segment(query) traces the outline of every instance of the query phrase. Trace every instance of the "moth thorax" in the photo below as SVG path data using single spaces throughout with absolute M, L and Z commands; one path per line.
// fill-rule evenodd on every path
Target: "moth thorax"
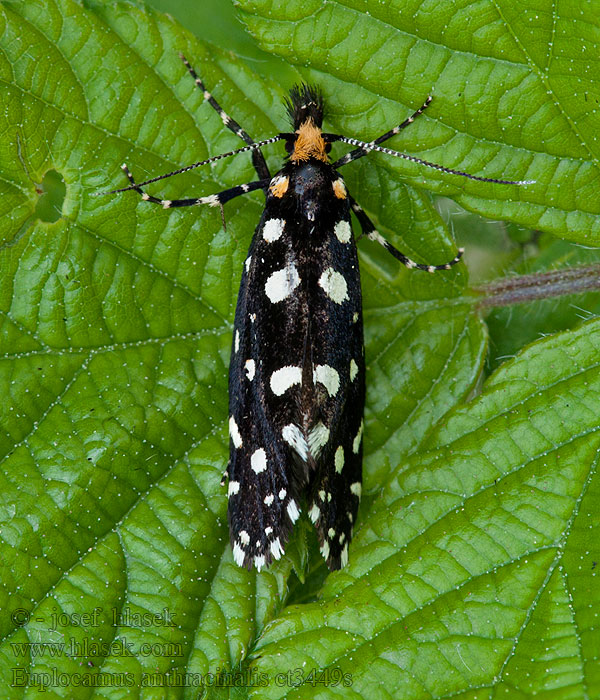
M 319 211 L 324 206 L 323 195 L 324 190 L 330 183 L 330 178 L 324 170 L 328 168 L 314 158 L 310 161 L 301 161 L 296 164 L 293 176 L 293 191 L 296 211 L 305 219 L 309 221 L 315 221 Z
M 305 120 L 296 131 L 297 136 L 294 144 L 294 148 L 290 158 L 292 162 L 302 161 L 306 161 L 312 158 L 328 163 L 328 157 L 326 151 L 326 144 L 322 136 L 322 132 L 321 128 L 317 126 L 311 117 Z

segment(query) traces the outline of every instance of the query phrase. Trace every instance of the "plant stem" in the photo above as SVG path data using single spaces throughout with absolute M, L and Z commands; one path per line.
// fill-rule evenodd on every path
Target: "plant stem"
M 531 301 L 592 291 L 600 289 L 600 263 L 584 266 L 579 266 L 542 273 L 535 273 L 507 278 L 475 286 L 474 291 L 482 295 L 478 302 L 479 308 L 485 308 L 507 306 Z

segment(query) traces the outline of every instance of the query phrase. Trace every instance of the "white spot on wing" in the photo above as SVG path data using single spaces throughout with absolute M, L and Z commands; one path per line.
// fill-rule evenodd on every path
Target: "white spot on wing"
M 252 256 L 250 256 L 246 259 L 245 264 L 246 273 L 248 273 L 250 269 L 251 264 Z
M 229 433 L 233 443 L 236 448 L 242 447 L 242 440 L 236 421 L 232 415 L 229 420 Z
M 273 558 L 277 560 L 285 553 L 281 545 L 279 538 L 277 538 L 271 543 L 270 547 Z
M 264 225 L 262 234 L 265 241 L 269 243 L 278 240 L 282 235 L 285 222 L 283 219 L 271 219 L 266 221 Z
M 279 499 L 282 500 L 284 499 L 287 494 L 287 492 L 285 489 L 281 489 L 279 493 L 278 494 Z
M 297 506 L 294 499 L 290 499 L 290 500 L 287 506 L 287 512 L 290 519 L 294 524 L 298 518 L 300 514 Z
M 317 365 L 314 371 L 313 378 L 315 383 L 319 382 L 324 385 L 331 397 L 335 396 L 338 391 L 340 383 L 339 374 L 335 369 L 328 365 Z
M 274 272 L 270 275 L 265 284 L 265 292 L 272 303 L 276 303 L 288 297 L 300 283 L 300 278 L 297 271 L 296 266 L 292 263 L 285 268 Z
M 244 530 L 241 530 L 239 534 L 240 542 L 241 540 L 242 545 L 248 545 L 250 541 L 250 538 L 248 532 Z
M 325 559 L 329 558 L 330 548 L 329 544 L 326 540 L 323 545 L 320 547 L 320 551 Z
M 320 510 L 316 503 L 314 503 L 308 514 L 311 521 L 312 521 L 315 525 L 318 520 L 320 516 Z
M 228 495 L 229 497 L 238 493 L 240 488 L 240 483 L 237 481 L 229 481 L 228 488 Z
M 316 459 L 327 442 L 329 438 L 330 432 L 328 428 L 321 422 L 320 422 L 310 430 L 308 437 L 308 445 L 311 455 Z
M 239 330 L 236 329 L 235 334 L 235 352 L 237 353 L 239 349 L 240 341 L 240 337 Z
M 255 566 L 258 572 L 262 569 L 265 564 L 265 559 L 264 555 L 259 555 L 261 556 L 255 556 L 254 561 Z
M 335 465 L 335 470 L 337 473 L 341 473 L 343 468 L 345 459 L 344 454 L 344 450 L 342 446 L 339 446 L 336 451 L 334 459 Z
M 252 470 L 258 474 L 266 470 L 267 466 L 267 458 L 265 450 L 262 448 L 258 448 L 252 455 L 250 461 Z
M 361 497 L 362 490 L 362 487 L 360 482 L 355 482 L 350 485 L 350 492 L 359 498 Z
M 351 240 L 352 234 L 351 227 L 348 221 L 344 220 L 339 220 L 336 224 L 334 228 L 334 232 L 339 241 L 343 243 L 347 243 Z
M 248 359 L 245 363 L 245 368 L 247 375 L 248 381 L 252 381 L 255 375 L 255 361 L 252 359 Z
M 321 276 L 318 282 L 330 299 L 338 304 L 342 304 L 344 301 L 349 299 L 347 291 L 347 284 L 345 279 L 342 274 L 329 267 Z
M 358 366 L 354 359 L 352 359 L 350 363 L 350 380 L 353 381 L 357 375 L 358 373 Z
M 303 461 L 307 461 L 308 455 L 309 447 L 301 431 L 297 425 L 293 424 L 287 424 L 282 430 L 282 438 L 293 448 Z
M 269 506 L 273 503 L 274 499 L 274 495 L 272 494 L 267 494 L 269 495 L 265 496 L 264 501 L 265 505 Z
M 341 566 L 342 568 L 346 566 L 348 562 L 348 544 L 346 543 L 343 548 L 341 552 Z
M 280 396 L 292 386 L 301 383 L 302 375 L 302 371 L 300 367 L 288 366 L 284 366 L 284 367 L 274 372 L 271 376 L 270 383 L 271 389 L 275 395 Z
M 353 441 L 353 453 L 358 454 L 362 438 L 363 431 L 364 427 L 364 421 L 361 421 L 359 429 Z
M 233 556 L 235 563 L 239 566 L 243 566 L 245 554 L 240 545 L 236 542 L 233 547 Z

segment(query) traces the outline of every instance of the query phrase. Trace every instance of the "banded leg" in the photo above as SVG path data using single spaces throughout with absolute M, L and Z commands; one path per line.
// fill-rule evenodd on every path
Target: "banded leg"
M 441 270 L 447 270 L 459 262 L 465 250 L 459 247 L 456 257 L 450 261 L 446 263 L 438 265 L 432 265 L 417 263 L 412 260 L 399 251 L 392 245 L 379 233 L 374 225 L 360 205 L 350 196 L 351 207 L 361 226 L 363 232 L 368 238 L 381 244 L 384 248 L 409 269 L 418 269 L 432 273 Z
M 204 98 L 219 115 L 224 125 L 249 145 L 251 145 L 255 143 L 249 134 L 234 120 L 225 112 L 207 89 L 204 84 L 183 54 L 179 54 L 181 59 L 187 68 L 194 80 L 196 85 L 202 90 Z M 263 155 L 261 151 L 257 150 L 252 153 L 252 161 L 255 169 L 260 180 L 270 180 L 270 172 Z
M 378 145 L 382 143 L 397 134 L 417 119 L 416 118 L 422 114 L 432 101 L 432 96 L 428 96 L 423 105 L 409 117 L 400 124 L 388 131 L 371 142 L 372 145 Z M 369 151 L 362 148 L 358 148 L 345 155 L 334 163 L 333 166 L 336 169 L 368 154 Z
M 236 186 L 215 194 L 197 198 L 190 198 L 174 200 L 164 200 L 150 195 L 137 185 L 131 173 L 124 163 L 122 168 L 131 183 L 133 189 L 139 193 L 144 201 L 160 204 L 164 209 L 179 207 L 192 206 L 206 204 L 210 206 L 221 206 L 228 201 L 236 197 L 258 189 L 263 189 L 268 186 L 270 179 L 259 180 Z

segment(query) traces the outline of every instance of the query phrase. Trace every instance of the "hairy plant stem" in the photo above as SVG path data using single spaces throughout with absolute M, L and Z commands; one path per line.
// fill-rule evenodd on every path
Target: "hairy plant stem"
M 600 263 L 584 266 L 579 266 L 542 273 L 535 273 L 507 278 L 475 286 L 472 290 L 481 295 L 476 304 L 481 308 L 501 307 L 554 297 L 600 290 Z

